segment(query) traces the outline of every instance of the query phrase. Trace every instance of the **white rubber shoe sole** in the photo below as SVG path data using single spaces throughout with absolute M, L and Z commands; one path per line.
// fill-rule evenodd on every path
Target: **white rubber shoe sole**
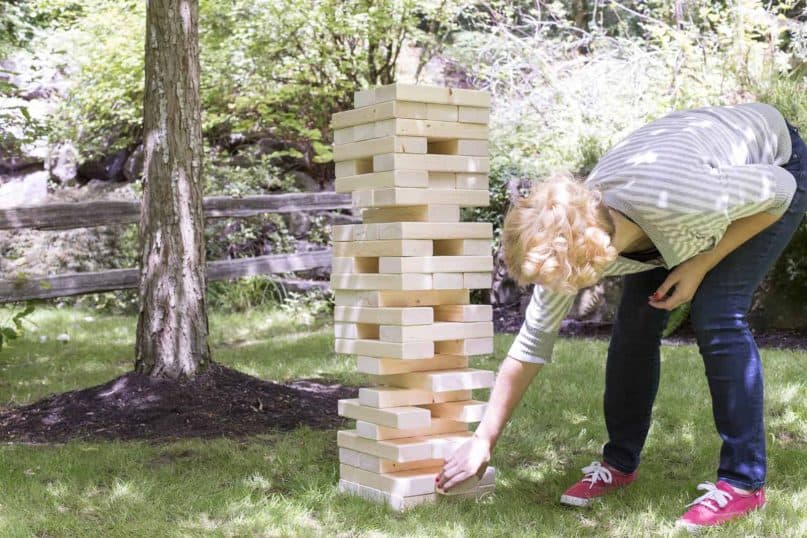
M 567 495 L 562 495 L 560 498 L 560 503 L 564 505 L 576 507 L 587 507 L 591 505 L 591 499 L 580 498 Z

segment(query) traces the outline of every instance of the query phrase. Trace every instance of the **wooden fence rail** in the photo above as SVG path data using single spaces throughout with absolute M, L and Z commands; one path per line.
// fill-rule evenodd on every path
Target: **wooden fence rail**
M 5 281 L 0 279 L 0 303 L 60 297 L 134 288 L 138 286 L 140 272 L 136 269 L 116 269 L 100 272 L 77 273 L 46 277 Z M 324 249 L 300 254 L 270 255 L 250 258 L 216 261 L 207 263 L 207 281 L 223 280 L 258 275 L 287 273 L 331 266 L 331 249 Z M 293 291 L 314 288 L 328 289 L 328 282 L 288 280 L 286 288 Z
M 47 230 L 69 229 L 117 224 L 129 224 L 138 222 L 140 215 L 140 203 L 135 201 L 98 200 L 100 201 L 47 204 L 6 209 L 0 209 L 0 230 L 28 229 Z M 245 217 L 266 213 L 283 213 L 346 209 L 351 207 L 350 195 L 327 192 L 319 193 L 300 193 L 272 195 L 258 195 L 238 197 L 219 196 L 205 197 L 203 205 L 205 218 Z

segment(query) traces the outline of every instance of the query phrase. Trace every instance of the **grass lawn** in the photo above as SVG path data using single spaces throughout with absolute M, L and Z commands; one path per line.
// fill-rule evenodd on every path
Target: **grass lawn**
M 497 493 L 491 500 L 445 502 L 401 514 L 336 492 L 338 465 L 335 432 L 305 429 L 238 440 L 189 440 L 160 445 L 143 442 L 90 443 L 78 442 L 61 445 L 0 445 L 0 536 L 358 536 L 634 536 L 675 534 L 673 524 L 701 481 L 714 480 L 719 445 L 712 421 L 705 378 L 697 349 L 691 346 L 663 347 L 662 381 L 639 482 L 588 510 L 563 509 L 556 503 L 559 494 L 580 476 L 579 469 L 598 457 L 605 435 L 601 407 L 606 341 L 563 340 L 558 344 L 555 363 L 539 374 L 499 443 L 492 462 L 498 469 Z M 34 315 L 37 328 L 0 353 L 0 406 L 32 402 L 44 395 L 102 383 L 131 369 L 136 318 L 43 308 Z M 769 455 L 768 506 L 764 512 L 726 528 L 723 535 L 807 536 L 807 353 L 764 349 Z M 280 312 L 211 316 L 211 341 L 216 361 L 257 376 L 277 380 L 322 376 L 360 385 L 351 357 L 334 355 L 329 325 L 298 326 Z M 496 357 L 475 359 L 473 366 L 495 369 L 513 337 L 498 336 Z M 55 340 L 61 332 L 71 335 L 69 344 Z

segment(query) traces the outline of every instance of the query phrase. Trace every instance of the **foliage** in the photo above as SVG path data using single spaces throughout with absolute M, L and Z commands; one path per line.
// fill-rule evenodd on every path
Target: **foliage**
M 671 311 L 668 319 L 667 324 L 662 333 L 662 337 L 666 338 L 674 334 L 676 330 L 682 326 L 688 317 L 691 307 L 691 303 L 687 302 L 680 305 Z
M 0 323 L 0 352 L 2 349 L 4 344 L 20 337 L 24 329 L 24 323 L 26 320 L 34 311 L 33 305 L 29 303 L 25 308 L 14 313 L 5 321 Z

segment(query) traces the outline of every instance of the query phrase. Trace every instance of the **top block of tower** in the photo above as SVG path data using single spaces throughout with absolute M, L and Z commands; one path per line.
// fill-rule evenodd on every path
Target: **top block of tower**
M 428 86 L 397 83 L 358 91 L 354 95 L 354 107 L 359 108 L 394 100 L 465 106 L 490 108 L 490 94 L 483 91 L 452 88 L 437 86 Z

